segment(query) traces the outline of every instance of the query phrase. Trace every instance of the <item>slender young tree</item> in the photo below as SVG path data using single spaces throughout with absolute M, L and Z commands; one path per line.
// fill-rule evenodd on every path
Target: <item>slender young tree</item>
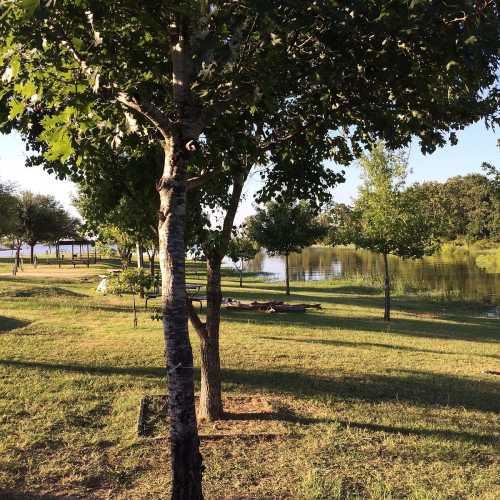
M 258 208 L 256 214 L 247 218 L 246 222 L 249 236 L 259 244 L 264 247 L 270 255 L 283 255 L 285 259 L 285 293 L 290 296 L 289 261 L 289 253 L 300 253 L 302 249 L 319 240 L 323 235 L 323 227 L 316 218 L 317 214 L 309 203 L 302 201 L 297 203 L 279 202 L 270 202 L 263 208 Z
M 239 274 L 239 283 L 241 289 L 243 286 L 243 272 L 245 263 L 253 259 L 259 251 L 259 247 L 257 243 L 246 235 L 244 231 L 241 230 L 232 236 L 228 250 L 228 255 L 231 259 Z
M 360 189 L 359 196 L 351 210 L 344 206 L 338 206 L 331 213 L 330 241 L 334 244 L 345 244 L 352 243 L 359 247 L 378 252 L 383 256 L 384 268 L 384 320 L 389 321 L 391 309 L 391 287 L 389 261 L 388 256 L 392 254 L 404 258 L 419 258 L 426 254 L 432 253 L 436 248 L 435 227 L 433 220 L 429 220 L 423 201 L 413 190 L 405 190 L 404 186 L 407 173 L 407 156 L 402 152 L 391 152 L 380 142 L 373 146 L 370 152 L 361 157 L 359 163 L 362 170 L 364 181 Z

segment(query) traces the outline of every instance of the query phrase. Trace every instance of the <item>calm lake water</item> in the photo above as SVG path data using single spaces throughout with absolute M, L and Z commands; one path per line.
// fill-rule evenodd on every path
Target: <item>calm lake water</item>
M 405 260 L 389 255 L 389 262 L 394 288 L 398 291 L 406 293 L 427 293 L 445 298 L 455 298 L 496 305 L 500 305 L 500 269 L 494 269 L 487 272 L 477 265 L 475 256 L 464 251 L 459 253 L 439 255 L 416 260 Z M 291 280 L 298 281 L 346 279 L 359 279 L 368 283 L 381 286 L 383 278 L 383 260 L 381 256 L 370 251 L 345 248 L 309 247 L 299 254 L 292 254 L 289 259 Z M 284 257 L 267 255 L 263 250 L 251 261 L 246 266 L 245 270 L 263 274 L 271 281 L 284 281 L 285 267 Z M 46 246 L 36 245 L 35 250 L 40 261 L 50 252 Z M 0 257 L 13 256 L 13 252 L 0 252 Z M 29 255 L 29 248 L 22 250 L 26 259 Z M 225 263 L 230 268 L 230 263 Z
M 490 304 L 500 304 L 500 273 L 489 273 L 477 266 L 475 257 L 464 252 L 457 255 L 439 255 L 416 260 L 404 260 L 390 255 L 389 260 L 394 289 L 405 292 L 426 292 L 448 298 L 457 298 L 478 301 Z M 348 279 L 358 278 L 373 284 L 382 284 L 383 260 L 381 256 L 370 251 L 340 248 L 309 247 L 299 254 L 292 254 L 289 259 L 291 279 L 296 281 Z M 251 272 L 264 273 L 272 280 L 280 281 L 284 279 L 285 267 L 284 258 L 280 256 L 268 256 L 262 251 L 247 265 L 246 270 Z

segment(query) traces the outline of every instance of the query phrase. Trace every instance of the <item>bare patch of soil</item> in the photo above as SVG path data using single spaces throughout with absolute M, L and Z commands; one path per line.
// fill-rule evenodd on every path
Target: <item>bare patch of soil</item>
M 198 419 L 198 429 L 201 440 L 215 440 L 223 438 L 240 437 L 264 439 L 272 439 L 289 434 L 286 423 L 293 422 L 304 423 L 301 418 L 278 400 L 260 396 L 241 396 L 237 397 L 224 397 L 225 418 L 214 422 Z M 138 434 L 142 436 L 165 438 L 168 434 L 167 420 L 168 416 L 168 397 L 164 395 L 149 395 L 142 398 L 138 422 Z

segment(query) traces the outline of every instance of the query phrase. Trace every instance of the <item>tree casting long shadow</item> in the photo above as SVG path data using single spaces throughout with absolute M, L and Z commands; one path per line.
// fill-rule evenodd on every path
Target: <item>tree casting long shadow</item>
M 63 496 L 59 495 L 55 496 L 51 495 L 41 494 L 11 490 L 0 489 L 0 500 L 76 500 L 76 497 L 72 496 Z
M 398 344 L 389 344 L 373 342 L 365 342 L 338 340 L 311 338 L 300 338 L 271 336 L 259 336 L 260 339 L 275 341 L 292 342 L 340 347 L 351 347 L 364 349 L 377 348 L 391 349 L 392 350 L 410 352 L 418 352 L 442 355 L 447 355 L 462 356 L 473 355 L 481 357 L 486 357 L 494 359 L 500 359 L 500 355 L 486 354 L 479 354 L 459 352 L 440 351 L 436 350 L 397 345 Z
M 259 312 L 233 311 L 223 311 L 224 322 L 263 325 L 287 325 L 311 330 L 320 329 L 334 329 L 360 331 L 372 333 L 388 333 L 396 335 L 479 342 L 500 342 L 499 322 L 495 319 L 476 319 L 469 321 L 454 321 L 450 319 L 443 321 L 431 321 L 423 319 L 396 318 L 389 323 L 383 321 L 381 317 L 370 316 L 352 317 L 309 311 L 303 314 L 293 313 L 270 314 Z
M 500 392 L 498 383 L 429 372 L 398 369 L 393 371 L 398 374 L 364 374 L 336 377 L 285 370 L 281 371 L 272 370 L 244 370 L 225 367 L 222 371 L 222 379 L 227 389 L 231 390 L 231 386 L 242 386 L 245 391 L 264 391 L 276 394 L 287 394 L 301 398 L 322 398 L 329 399 L 333 397 L 349 400 L 374 402 L 393 401 L 404 401 L 418 405 L 430 405 L 456 407 L 484 411 L 500 411 Z M 24 369 L 29 368 L 45 370 L 58 370 L 85 374 L 137 376 L 153 378 L 165 378 L 165 369 L 160 367 L 138 367 L 94 366 L 13 360 L 0 360 L 0 366 Z M 195 377 L 199 382 L 199 370 L 195 369 Z

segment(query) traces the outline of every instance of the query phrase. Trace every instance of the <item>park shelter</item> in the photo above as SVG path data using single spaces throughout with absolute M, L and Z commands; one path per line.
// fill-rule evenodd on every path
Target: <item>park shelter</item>
M 56 256 L 59 267 L 64 263 L 72 264 L 74 268 L 78 264 L 86 264 L 88 268 L 91 263 L 97 263 L 97 254 L 95 242 L 96 241 L 80 239 L 82 240 L 60 240 L 56 242 Z M 71 247 L 71 259 L 64 259 L 64 254 L 61 250 L 61 248 L 67 248 Z

